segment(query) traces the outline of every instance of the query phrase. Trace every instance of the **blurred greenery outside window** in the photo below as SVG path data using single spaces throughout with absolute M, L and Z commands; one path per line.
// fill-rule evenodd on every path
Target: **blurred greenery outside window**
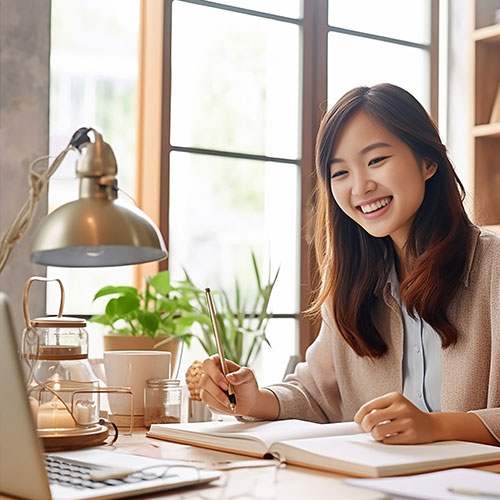
M 169 265 L 173 279 L 181 279 L 185 268 L 198 286 L 233 291 L 236 276 L 244 293 L 254 287 L 250 250 L 255 251 L 262 271 L 280 269 L 270 308 L 276 316 L 267 327 L 272 348 L 264 348 L 257 371 L 262 384 L 280 380 L 290 355 L 297 353 L 300 279 L 301 196 L 308 197 L 311 193 L 301 193 L 300 179 L 303 90 L 301 51 L 303 39 L 302 0 L 240 0 L 211 2 L 178 0 L 172 2 L 170 128 Z M 118 159 L 119 187 L 134 197 L 135 183 L 137 83 L 140 0 L 88 0 L 52 0 L 50 152 L 56 155 L 66 144 L 74 130 L 82 126 L 95 126 L 112 146 Z M 390 81 L 409 89 L 428 109 L 430 105 L 430 0 L 411 2 L 411 8 L 402 8 L 398 0 L 371 1 L 333 0 L 328 1 L 328 27 L 327 94 L 329 107 L 345 91 L 356 85 Z M 133 284 L 133 267 L 88 270 L 51 268 L 48 275 L 62 277 L 67 293 L 66 315 L 99 313 L 103 303 L 90 303 L 95 291 L 106 284 Z M 74 177 L 74 157 L 61 166 L 50 186 L 49 210 L 77 197 L 78 184 Z M 48 297 L 48 313 L 55 312 L 57 297 Z M 204 354 L 195 350 L 186 356 L 186 363 Z

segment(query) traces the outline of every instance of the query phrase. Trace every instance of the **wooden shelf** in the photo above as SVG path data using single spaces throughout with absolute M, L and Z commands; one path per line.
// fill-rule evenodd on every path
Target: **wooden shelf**
M 495 19 L 495 10 L 499 5 L 498 0 L 470 0 L 471 29 L 470 35 L 471 51 L 470 69 L 471 85 L 470 102 L 472 111 L 470 133 L 470 173 L 471 187 L 470 191 L 473 199 L 473 209 L 472 220 L 490 231 L 500 234 L 500 123 L 489 123 L 491 118 L 500 80 L 500 24 L 486 25 L 487 21 Z M 474 26 L 484 26 L 474 30 Z
M 481 28 L 474 30 L 472 36 L 473 40 L 477 42 L 500 43 L 500 23 L 497 24 Z
M 492 137 L 492 138 L 496 137 L 500 138 L 500 123 L 493 123 L 489 124 L 476 125 L 473 129 L 473 136 L 476 137 Z

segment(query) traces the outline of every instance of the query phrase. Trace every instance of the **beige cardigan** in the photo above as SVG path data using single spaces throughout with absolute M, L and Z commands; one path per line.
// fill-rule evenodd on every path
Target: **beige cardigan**
M 294 374 L 290 375 L 281 383 L 267 387 L 277 395 L 280 406 L 279 419 L 296 418 L 324 423 L 328 422 L 351 421 L 361 404 L 392 391 L 403 392 L 402 368 L 404 331 L 400 308 L 391 295 L 388 283 L 381 296 L 377 298 L 373 318 L 379 331 L 389 347 L 389 351 L 380 359 L 374 360 L 358 357 L 345 342 L 337 331 L 330 311 L 324 308 L 322 325 L 319 335 L 306 352 L 306 361 L 298 364 Z M 500 438 L 500 237 L 474 228 L 472 249 L 463 279 L 463 283 L 448 309 L 449 319 L 458 329 L 458 340 L 455 345 L 441 350 L 442 381 L 441 386 L 441 411 L 475 412 L 499 442 Z

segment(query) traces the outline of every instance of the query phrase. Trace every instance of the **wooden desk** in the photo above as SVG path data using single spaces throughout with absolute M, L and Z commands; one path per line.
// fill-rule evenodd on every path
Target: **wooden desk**
M 392 498 L 381 493 L 353 487 L 344 484 L 343 480 L 346 476 L 287 465 L 277 469 L 271 466 L 258 468 L 242 468 L 223 471 L 221 479 L 207 486 L 191 488 L 142 497 L 152 499 L 165 498 L 179 500 L 219 500 L 223 499 L 244 500 L 320 500 L 325 499 L 358 500 L 388 500 Z M 129 453 L 170 460 L 178 460 L 182 462 L 214 469 L 220 468 L 217 463 L 228 461 L 246 461 L 250 463 L 255 460 L 245 456 L 174 443 L 146 437 L 145 430 L 135 430 L 132 436 L 121 435 L 115 445 L 117 450 Z M 500 463 L 476 467 L 480 469 L 500 473 Z
M 278 468 L 272 466 L 253 468 L 241 468 L 223 471 L 221 479 L 207 486 L 190 488 L 141 497 L 154 499 L 163 498 L 182 500 L 186 499 L 211 500 L 227 499 L 242 500 L 296 500 L 338 499 L 369 500 L 388 499 L 384 494 L 344 485 L 343 476 L 287 465 Z M 243 461 L 256 462 L 251 458 L 239 455 L 183 445 L 146 437 L 145 430 L 135 430 L 132 436 L 121 435 L 115 445 L 118 451 L 168 460 L 178 460 L 183 463 L 196 465 L 201 467 L 220 468 L 220 462 L 231 461 Z
M 390 498 L 380 493 L 358 488 L 354 488 L 344 484 L 342 475 L 286 465 L 278 469 L 272 466 L 257 468 L 242 468 L 223 471 L 221 479 L 206 486 L 195 487 L 154 494 L 135 498 L 154 499 L 195 500 L 310 500 L 335 499 L 346 500 L 386 500 Z M 181 463 L 197 465 L 202 467 L 220 468 L 217 463 L 229 461 L 243 461 L 254 462 L 250 457 L 178 444 L 146 437 L 144 429 L 134 431 L 132 436 L 121 435 L 113 447 L 120 452 L 177 461 Z M 477 468 L 500 473 L 500 463 Z M 0 494 L 0 500 L 11 498 Z

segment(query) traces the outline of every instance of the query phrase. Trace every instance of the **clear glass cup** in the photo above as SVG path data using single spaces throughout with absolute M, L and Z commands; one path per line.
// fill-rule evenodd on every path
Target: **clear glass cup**
M 179 380 L 169 379 L 157 379 L 147 379 L 144 391 L 144 424 L 147 428 L 152 424 L 181 423 L 182 395 L 182 388 Z

